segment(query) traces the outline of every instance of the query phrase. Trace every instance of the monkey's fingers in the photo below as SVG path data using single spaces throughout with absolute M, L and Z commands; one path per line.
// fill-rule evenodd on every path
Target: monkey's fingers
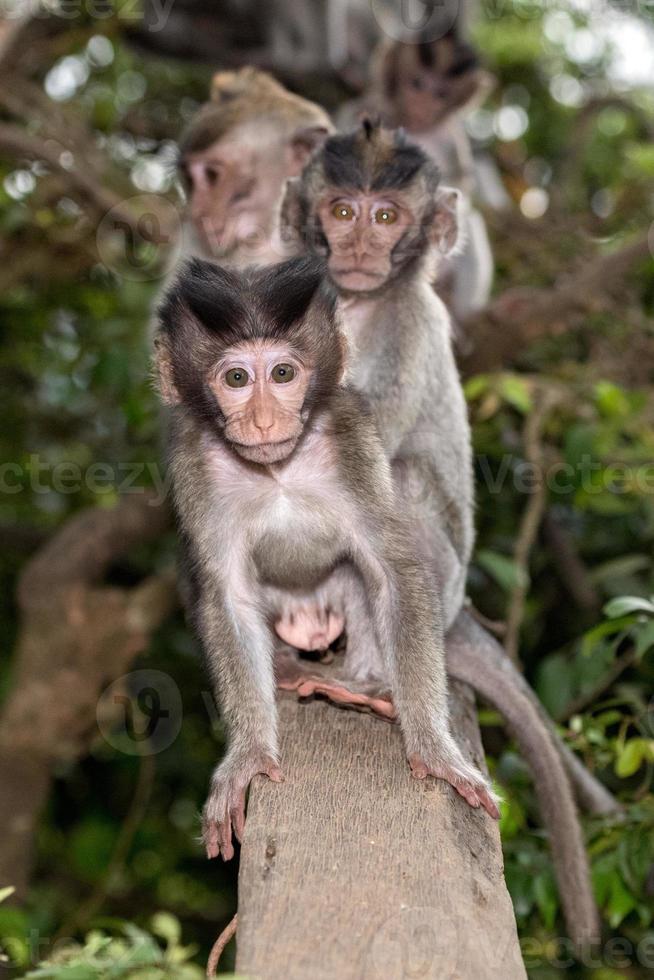
M 232 839 L 232 820 L 230 815 L 218 825 L 218 834 L 220 849 L 220 855 L 225 862 L 231 860 L 234 855 L 234 849 Z
M 221 856 L 224 861 L 229 861 L 234 856 L 233 835 L 241 842 L 245 824 L 245 805 L 247 788 L 253 775 L 263 775 L 275 782 L 283 781 L 283 775 L 279 766 L 269 757 L 263 757 L 255 760 L 250 770 L 223 789 L 222 793 L 212 794 L 206 804 L 203 819 L 203 839 L 208 859 L 212 859 Z
M 235 805 L 230 810 L 230 818 L 229 822 L 233 830 L 235 836 L 239 843 L 241 843 L 244 830 L 245 820 L 245 792 L 243 792 Z
M 230 816 L 225 816 L 224 820 L 220 821 L 210 818 L 205 818 L 203 826 L 203 839 L 208 860 L 221 856 L 224 861 L 230 860 L 234 854 L 232 839 L 232 828 Z
M 428 766 L 419 755 L 414 754 L 409 757 L 409 763 L 413 777 L 419 779 L 424 779 L 429 775 L 447 782 L 462 796 L 471 807 L 478 809 L 481 805 L 493 819 L 499 819 L 500 811 L 494 798 L 484 783 L 470 778 L 444 763 Z
M 218 831 L 218 825 L 213 822 L 209 822 L 205 821 L 203 832 L 203 839 L 208 860 L 215 858 L 220 854 L 220 849 Z
M 481 804 L 491 817 L 498 820 L 500 819 L 500 811 L 497 803 L 490 792 L 483 786 L 477 790 Z

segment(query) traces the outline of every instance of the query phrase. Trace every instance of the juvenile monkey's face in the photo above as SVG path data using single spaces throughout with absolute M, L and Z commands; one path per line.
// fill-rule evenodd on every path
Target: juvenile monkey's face
M 312 370 L 294 350 L 285 345 L 266 341 L 240 345 L 224 353 L 209 383 L 226 421 L 224 430 L 225 438 L 244 459 L 264 465 L 282 461 L 293 452 L 304 427 L 302 411 Z
M 474 95 L 477 83 L 475 70 L 459 72 L 451 51 L 442 46 L 439 52 L 437 48 L 435 59 L 436 65 L 445 62 L 443 68 L 428 68 L 420 64 L 414 52 L 406 52 L 400 60 L 397 81 L 397 91 L 396 96 L 398 116 L 407 131 L 415 133 L 425 132 L 441 123 Z
M 329 247 L 328 266 L 331 277 L 339 288 L 352 292 L 366 292 L 376 290 L 385 283 L 393 268 L 393 251 L 413 223 L 413 214 L 400 191 L 390 194 L 367 192 L 348 192 L 332 187 L 318 205 L 317 213 Z
M 284 146 L 264 135 L 255 143 L 251 135 L 236 132 L 203 151 L 189 155 L 183 160 L 182 168 L 189 198 L 189 215 L 201 245 L 207 257 L 218 258 L 229 256 L 236 249 L 245 246 L 254 252 L 268 240 L 277 203 L 285 177 L 289 175 L 289 167 Z

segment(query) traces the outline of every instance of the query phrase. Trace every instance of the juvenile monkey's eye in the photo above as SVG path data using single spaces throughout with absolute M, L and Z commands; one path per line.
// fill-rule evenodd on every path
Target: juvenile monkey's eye
M 397 211 L 391 208 L 380 208 L 375 212 L 374 219 L 375 223 L 382 224 L 392 224 L 396 222 L 398 217 Z
M 234 388 L 238 388 L 246 386 L 249 380 L 249 376 L 245 369 L 239 368 L 232 368 L 225 375 L 225 381 L 228 386 Z
M 273 369 L 271 373 L 272 380 L 278 383 L 286 383 L 291 381 L 295 376 L 295 370 L 290 364 L 278 364 Z
M 210 186 L 214 186 L 218 182 L 220 174 L 218 170 L 208 165 L 205 169 L 205 175 L 208 182 Z
M 349 205 L 340 203 L 334 206 L 332 210 L 332 215 L 338 219 L 338 220 L 349 221 L 353 220 L 355 216 L 353 208 Z

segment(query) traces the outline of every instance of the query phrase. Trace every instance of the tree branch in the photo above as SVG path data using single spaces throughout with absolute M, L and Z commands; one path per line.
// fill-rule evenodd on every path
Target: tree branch
M 96 727 L 97 700 L 105 685 L 123 674 L 137 654 L 146 648 L 151 634 L 176 605 L 175 576 L 168 573 L 151 576 L 131 590 L 102 586 L 99 581 L 112 564 L 138 542 L 150 540 L 165 531 L 169 521 L 167 507 L 153 505 L 153 495 L 145 492 L 124 497 L 114 509 L 95 508 L 78 514 L 39 551 L 27 565 L 19 583 L 18 596 L 21 615 L 12 688 L 0 714 L 0 822 L 4 829 L 0 841 L 0 880 L 14 883 L 19 897 L 25 892 L 31 868 L 34 831 L 50 788 L 52 767 L 57 761 L 75 759 L 86 751 Z
M 514 550 L 514 561 L 520 574 L 518 580 L 511 593 L 506 619 L 505 649 L 507 654 L 516 665 L 520 665 L 519 654 L 519 645 L 520 631 L 524 616 L 525 601 L 529 588 L 529 558 L 536 539 L 545 508 L 547 497 L 547 488 L 544 476 L 545 463 L 543 449 L 541 443 L 541 430 L 547 416 L 558 396 L 552 389 L 537 389 L 535 406 L 527 417 L 524 429 L 525 456 L 534 469 L 535 485 L 529 498 L 519 527 Z
M 633 267 L 651 257 L 648 235 L 643 235 L 614 252 L 599 256 L 576 272 L 566 276 L 549 289 L 525 288 L 512 289 L 503 293 L 483 310 L 466 319 L 462 325 L 462 333 L 468 340 L 468 349 L 461 352 L 458 359 L 463 375 L 468 375 L 500 369 L 515 361 L 530 343 L 543 336 L 563 331 L 569 326 L 571 317 L 602 306 L 602 297 L 626 276 Z

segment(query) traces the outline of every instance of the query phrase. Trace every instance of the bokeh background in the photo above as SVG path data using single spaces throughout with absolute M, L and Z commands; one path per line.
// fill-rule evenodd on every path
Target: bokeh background
M 0 910 L 0 935 L 7 976 L 201 978 L 208 949 L 235 909 L 235 865 L 207 864 L 196 839 L 199 810 L 221 738 L 194 643 L 170 594 L 175 538 L 152 517 L 151 532 L 117 542 L 93 522 L 134 486 L 161 495 L 159 414 L 150 381 L 147 327 L 151 306 L 174 254 L 182 202 L 175 171 L 175 138 L 207 94 L 212 70 L 253 62 L 271 69 L 290 87 L 332 109 L 358 93 L 380 26 L 368 3 L 352 5 L 346 53 L 310 47 L 310 29 L 291 31 L 293 56 L 274 58 L 270 38 L 281 8 L 253 2 L 62 3 L 3 3 L 0 33 L 0 374 L 3 394 L 0 479 L 0 632 L 6 652 L 0 670 L 0 812 L 7 817 L 20 800 L 33 816 L 21 845 L 0 857 L 8 878 Z M 571 966 L 558 955 L 557 938 L 564 935 L 557 890 L 528 772 L 493 711 L 479 712 L 491 771 L 505 800 L 501 825 L 508 882 L 531 977 L 639 977 L 654 969 L 654 391 L 654 228 L 654 13 L 646 0 L 487 0 L 461 12 L 496 88 L 466 123 L 479 160 L 498 180 L 499 198 L 484 204 L 497 264 L 492 304 L 460 332 L 458 347 L 474 429 L 478 490 L 478 542 L 469 582 L 470 596 L 516 656 L 569 745 L 625 804 L 623 817 L 584 820 L 595 889 L 609 942 L 595 967 Z M 326 5 L 291 0 L 281 6 L 291 21 L 318 23 Z M 102 626 L 84 634 L 88 656 L 70 632 L 97 616 Z M 82 548 L 84 576 L 70 573 L 69 562 Z M 85 690 L 107 691 L 90 712 Z

